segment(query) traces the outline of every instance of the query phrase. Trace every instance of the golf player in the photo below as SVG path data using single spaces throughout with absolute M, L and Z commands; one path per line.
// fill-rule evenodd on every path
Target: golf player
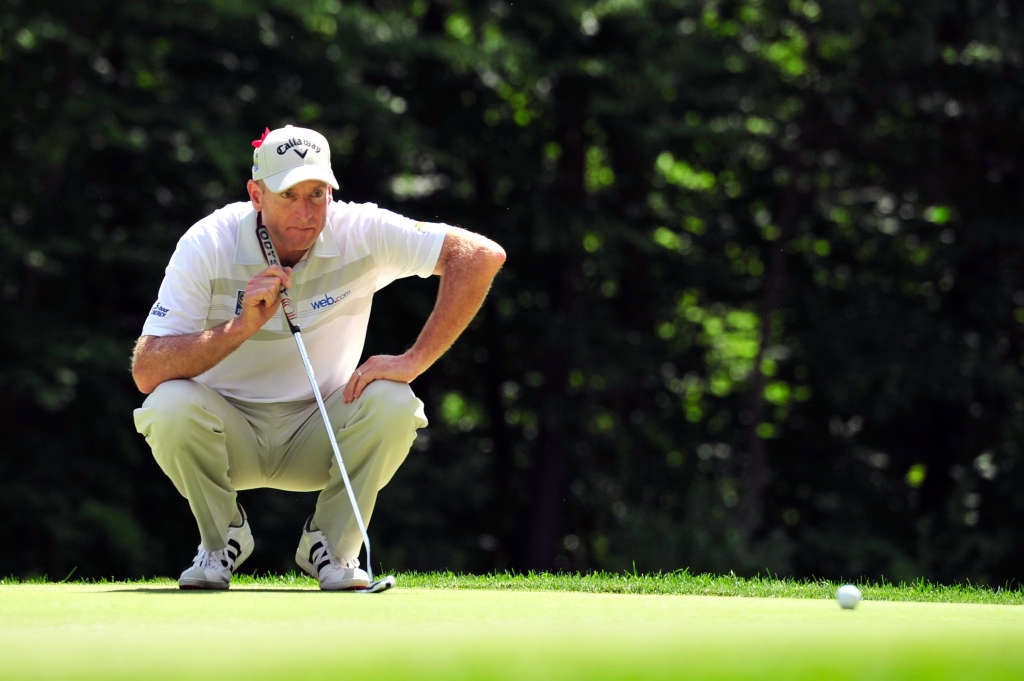
M 280 287 L 288 289 L 362 517 L 369 522 L 378 495 L 408 454 L 417 430 L 427 425 L 422 403 L 408 386 L 450 347 L 475 315 L 506 255 L 494 241 L 457 227 L 412 220 L 376 206 L 334 201 L 331 192 L 340 188 L 331 168 L 329 145 L 324 136 L 312 130 L 289 126 L 265 133 L 255 146 L 248 202 L 231 203 L 196 223 L 179 241 L 133 354 L 132 371 L 138 388 L 149 397 L 134 413 L 136 428 L 146 439 L 158 464 L 188 502 L 202 537 L 197 556 L 178 581 L 182 589 L 228 589 L 233 571 L 252 553 L 254 542 L 246 514 L 236 498 L 236 491 L 261 487 L 295 491 L 320 491 L 315 509 L 302 530 L 295 561 L 327 590 L 364 589 L 370 581 L 357 561 L 362 539 L 304 366 L 281 308 Z M 411 276 L 441 276 L 436 304 L 413 346 L 399 356 L 376 355 L 360 363 L 374 293 L 395 279 Z M 261 223 L 269 232 L 282 266 L 268 266 L 255 232 Z

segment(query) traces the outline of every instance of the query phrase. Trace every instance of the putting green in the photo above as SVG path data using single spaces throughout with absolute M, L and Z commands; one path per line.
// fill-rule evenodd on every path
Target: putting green
M 245 587 L 217 593 L 183 592 L 168 586 L 54 585 L 0 585 L 0 679 L 125 679 L 230 678 L 234 679 L 349 678 L 366 674 L 379 679 L 679 679 L 1019 679 L 1024 669 L 1024 607 L 991 605 L 865 602 L 855 611 L 842 611 L 834 601 L 816 600 L 404 589 L 377 595 L 322 593 L 315 590 Z

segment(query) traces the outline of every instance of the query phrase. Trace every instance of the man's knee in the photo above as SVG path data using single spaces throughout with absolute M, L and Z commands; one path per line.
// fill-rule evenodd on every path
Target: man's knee
M 371 418 L 384 420 L 393 426 L 405 424 L 412 430 L 424 427 L 427 423 L 423 411 L 423 403 L 417 398 L 408 384 L 389 380 L 376 380 L 366 387 L 359 399 L 367 401 L 365 407 L 368 411 Z
M 148 397 L 141 408 L 135 411 L 135 422 L 138 432 L 146 437 L 158 462 L 163 464 L 181 456 L 195 456 L 194 447 L 183 446 L 197 437 L 197 430 L 203 431 L 202 439 L 224 427 L 221 420 L 203 406 L 210 397 L 208 387 L 189 379 L 167 381 L 159 385 Z
M 186 426 L 193 418 L 196 405 L 204 401 L 206 388 L 200 384 L 190 379 L 169 380 L 161 384 L 148 396 L 143 405 L 143 409 L 147 412 L 147 420 L 155 427 L 162 429 Z

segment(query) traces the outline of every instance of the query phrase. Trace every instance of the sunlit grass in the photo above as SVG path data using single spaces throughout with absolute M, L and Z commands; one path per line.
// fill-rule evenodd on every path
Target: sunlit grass
M 60 679 L 80 681 L 173 681 L 202 675 L 274 681 L 302 674 L 435 681 L 544 681 L 696 678 L 726 680 L 802 679 L 931 681 L 935 679 L 1019 679 L 1024 665 L 1024 609 L 990 603 L 1020 603 L 1020 593 L 963 586 L 861 584 L 870 599 L 853 610 L 842 610 L 831 597 L 834 584 L 765 578 L 746 579 L 704 575 L 506 575 L 398 574 L 399 588 L 377 596 L 321 592 L 313 580 L 293 573 L 281 576 L 238 576 L 229 592 L 180 591 L 175 580 L 30 582 L 3 580 L 0 589 L 0 677 L 5 681 Z M 890 602 L 886 600 L 944 600 L 953 602 Z

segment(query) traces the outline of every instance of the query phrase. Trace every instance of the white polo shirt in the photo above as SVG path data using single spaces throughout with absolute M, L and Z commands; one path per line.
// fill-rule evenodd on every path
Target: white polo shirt
M 414 275 L 427 278 L 434 271 L 448 227 L 444 224 L 417 222 L 371 204 L 355 204 L 338 201 L 329 205 L 326 226 L 315 244 L 293 269 L 290 294 L 298 312 L 298 323 L 321 390 L 325 397 L 344 385 L 357 367 L 364 345 L 373 294 L 396 279 Z M 182 236 L 167 267 L 158 297 L 143 327 L 143 335 L 162 336 L 190 334 L 211 328 L 238 316 L 248 281 L 267 266 L 255 233 L 257 213 L 248 202 L 231 203 L 197 223 Z M 215 367 L 195 378 L 226 396 L 253 402 L 278 402 L 314 398 L 296 345 L 280 310 L 259 331 Z

